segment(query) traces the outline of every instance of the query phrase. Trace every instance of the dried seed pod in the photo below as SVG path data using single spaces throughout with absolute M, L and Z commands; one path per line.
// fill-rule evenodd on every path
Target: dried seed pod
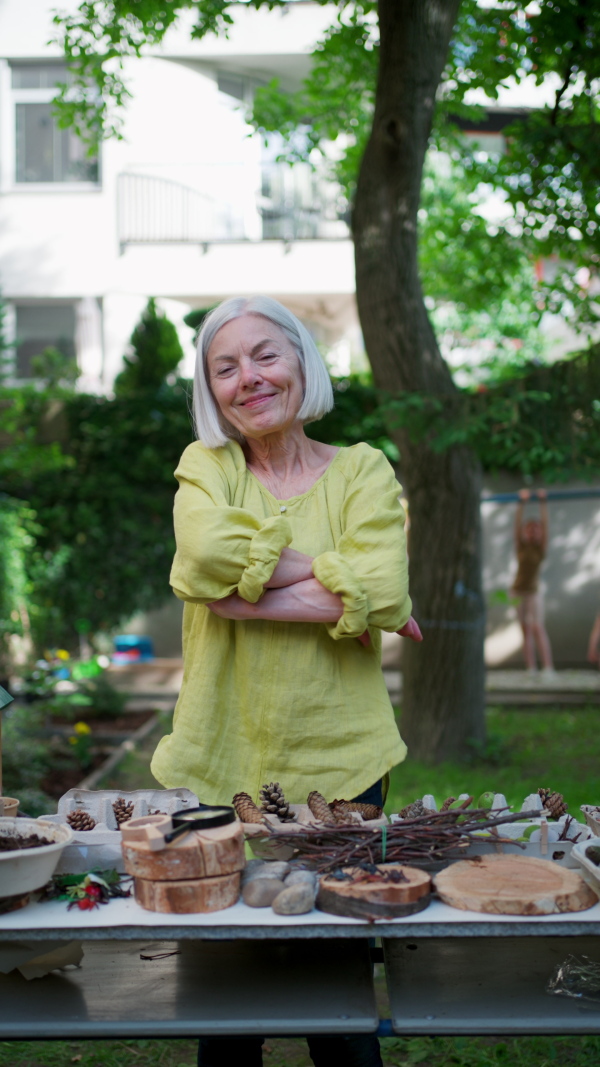
M 558 819 L 567 812 L 568 805 L 564 801 L 563 795 L 547 788 L 538 788 L 538 794 L 542 801 L 543 807 L 553 818 Z
M 261 804 L 263 811 L 276 815 L 282 821 L 290 821 L 295 819 L 295 814 L 290 811 L 289 805 L 285 798 L 282 788 L 278 782 L 273 782 L 263 785 L 260 791 Z
M 248 793 L 244 792 L 239 792 L 233 798 L 233 805 L 237 815 L 241 822 L 252 823 L 263 823 L 263 813 L 256 805 Z
M 132 818 L 134 808 L 134 801 L 127 802 L 123 797 L 118 797 L 117 799 L 112 805 L 116 820 L 119 827 L 125 822 Z
M 373 804 L 342 800 L 333 800 L 329 806 L 334 815 L 355 812 L 359 813 L 365 820 L 370 820 L 379 819 L 383 813 L 383 808 Z
M 68 813 L 66 817 L 69 824 L 75 831 L 90 831 L 94 829 L 96 825 L 96 820 L 83 809 L 75 809 Z
M 331 810 L 326 800 L 319 792 L 315 790 L 308 794 L 307 803 L 311 812 L 318 820 L 323 822 L 328 825 L 332 825 L 337 824 L 338 820 Z

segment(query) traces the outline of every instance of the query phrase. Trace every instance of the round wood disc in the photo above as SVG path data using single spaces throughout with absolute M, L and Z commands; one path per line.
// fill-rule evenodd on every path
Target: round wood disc
M 317 900 L 317 907 L 326 912 L 350 917 L 371 919 L 400 917 L 422 910 L 429 904 L 431 885 L 431 876 L 422 870 L 399 864 L 380 864 L 377 869 L 383 872 L 397 870 L 404 876 L 401 882 L 371 882 L 363 880 L 353 880 L 353 875 L 363 876 L 364 872 L 356 868 L 343 868 L 344 872 L 350 876 L 346 881 L 330 876 L 321 879 Z
M 145 909 L 157 912 L 176 914 L 207 913 L 225 909 L 236 903 L 239 897 L 241 876 L 240 872 L 216 877 L 175 881 L 151 881 L 138 877 L 134 877 L 134 893 L 136 901 Z
M 471 861 L 463 859 L 435 875 L 434 884 L 440 899 L 456 909 L 496 914 L 541 915 L 584 910 L 593 906 L 597 901 L 596 895 L 576 872 L 547 860 L 511 855 L 491 855 Z

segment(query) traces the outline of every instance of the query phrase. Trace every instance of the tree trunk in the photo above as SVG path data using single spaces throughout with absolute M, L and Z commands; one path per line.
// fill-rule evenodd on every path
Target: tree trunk
M 457 392 L 436 342 L 423 300 L 417 266 L 417 215 L 424 158 L 430 133 L 436 93 L 461 0 L 379 0 L 380 67 L 373 127 L 360 170 L 353 218 L 358 308 L 366 346 L 377 385 L 391 393 L 422 391 L 453 401 Z M 460 446 L 437 455 L 425 445 L 412 443 L 404 431 L 393 431 L 402 452 L 402 471 L 410 508 L 410 573 L 414 612 L 425 636 L 421 646 L 405 641 L 402 731 L 412 757 L 435 762 L 464 754 L 470 740 L 484 740 L 484 673 L 483 660 L 484 604 L 481 587 L 480 468 L 475 454 Z M 446 262 L 439 269 L 452 269 Z

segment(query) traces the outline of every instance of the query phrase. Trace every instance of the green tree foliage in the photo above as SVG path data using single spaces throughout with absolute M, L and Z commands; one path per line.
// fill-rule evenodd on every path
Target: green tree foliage
M 31 376 L 49 389 L 63 388 L 68 389 L 74 386 L 81 373 L 76 360 L 66 356 L 53 345 L 44 349 L 42 353 L 32 358 L 31 363 Z
M 458 392 L 453 402 L 430 395 L 406 393 L 397 398 L 382 397 L 378 415 L 387 424 L 407 427 L 413 440 L 426 443 L 433 451 L 441 452 L 455 445 L 466 444 L 476 451 L 485 469 L 490 471 L 507 470 L 524 476 L 535 475 L 547 482 L 563 481 L 575 477 L 596 477 L 600 467 L 600 346 L 596 345 L 573 358 L 548 365 L 525 365 L 511 369 L 492 384 Z
M 0 492 L 0 677 L 8 676 L 11 659 L 10 639 L 12 635 L 24 636 L 28 634 L 30 623 L 30 613 L 33 601 L 33 589 L 27 563 L 35 544 L 34 536 L 36 528 L 31 510 L 21 501 L 13 499 Z
M 183 353 L 175 327 L 164 314 L 158 311 L 154 298 L 151 298 L 130 338 L 131 354 L 124 357 L 125 368 L 116 378 L 114 385 L 117 396 L 133 395 L 140 392 L 151 393 L 158 390 L 167 377 L 174 372 L 183 358 Z
M 509 319 L 531 358 L 535 353 L 535 327 L 545 309 L 560 314 L 581 330 L 598 322 L 600 307 L 593 294 L 600 261 L 599 188 L 598 75 L 600 71 L 600 8 L 586 0 L 548 0 L 530 8 L 515 0 L 488 6 L 473 0 L 462 1 L 438 100 L 420 215 L 420 266 L 425 292 L 436 303 L 452 300 L 473 335 L 476 313 L 482 312 L 480 336 L 497 333 Z M 379 43 L 376 0 L 340 0 L 332 24 L 315 48 L 310 74 L 297 94 L 285 94 L 276 79 L 257 91 L 253 119 L 256 128 L 282 138 L 281 158 L 293 161 L 325 159 L 352 199 L 357 171 L 371 126 L 378 66 Z M 108 0 L 95 4 L 84 2 L 74 14 L 56 16 L 57 34 L 75 73 L 75 83 L 59 104 L 64 121 L 94 138 L 119 134 L 122 109 L 128 94 L 121 71 L 125 59 L 160 41 L 185 10 L 194 11 L 193 39 L 228 31 L 238 6 L 231 0 L 175 0 L 166 7 L 158 0 Z M 518 84 L 532 81 L 552 87 L 549 102 L 533 111 L 523 111 L 504 131 L 507 150 L 503 155 L 480 151 L 474 139 L 463 137 L 456 121 L 482 119 L 484 110 L 471 104 L 474 89 L 493 103 L 508 81 Z M 561 258 L 542 280 L 534 279 L 532 261 L 558 254 Z M 481 207 L 494 194 L 506 207 L 492 223 L 484 218 Z M 275 9 L 284 5 L 283 0 L 249 0 L 247 7 Z M 91 79 L 100 91 L 95 99 L 85 88 Z
M 27 562 L 35 577 L 37 612 L 32 623 L 38 643 L 76 648 L 78 630 L 110 631 L 137 610 L 145 610 L 159 605 L 169 595 L 168 574 L 174 551 L 172 507 L 176 484 L 172 475 L 182 451 L 192 440 L 186 383 L 180 382 L 172 386 L 163 386 L 153 397 L 150 405 L 146 393 L 109 399 L 76 394 L 64 400 L 68 427 L 68 442 L 64 447 L 70 464 L 41 472 L 34 468 L 25 483 L 20 472 L 6 473 L 2 486 L 26 500 L 35 514 L 38 527 L 35 548 Z
M 133 352 L 117 382 L 116 399 L 73 393 L 71 368 L 60 353 L 47 349 L 39 362 L 42 384 L 0 391 L 0 490 L 12 498 L 0 512 L 0 534 L 8 547 L 0 568 L 0 618 L 7 620 L 6 632 L 22 633 L 22 618 L 27 617 L 36 646 L 61 645 L 76 649 L 80 632 L 112 630 L 135 611 L 158 606 L 168 595 L 168 573 L 174 549 L 171 512 L 176 484 L 172 475 L 180 454 L 193 437 L 188 412 L 188 386 L 185 382 L 165 383 L 184 355 L 174 327 L 151 300 L 131 338 Z

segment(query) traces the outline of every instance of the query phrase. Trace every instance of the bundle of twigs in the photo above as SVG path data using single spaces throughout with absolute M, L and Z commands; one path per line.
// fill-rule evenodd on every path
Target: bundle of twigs
M 323 828 L 308 826 L 300 833 L 288 834 L 276 831 L 277 842 L 292 847 L 315 871 L 322 873 L 357 864 L 400 863 L 416 866 L 430 866 L 459 856 L 472 840 L 480 840 L 481 831 L 491 832 L 496 841 L 504 840 L 496 831 L 502 824 L 530 817 L 530 813 L 492 815 L 488 809 L 472 809 L 430 813 L 387 826 L 369 829 L 353 825 Z

